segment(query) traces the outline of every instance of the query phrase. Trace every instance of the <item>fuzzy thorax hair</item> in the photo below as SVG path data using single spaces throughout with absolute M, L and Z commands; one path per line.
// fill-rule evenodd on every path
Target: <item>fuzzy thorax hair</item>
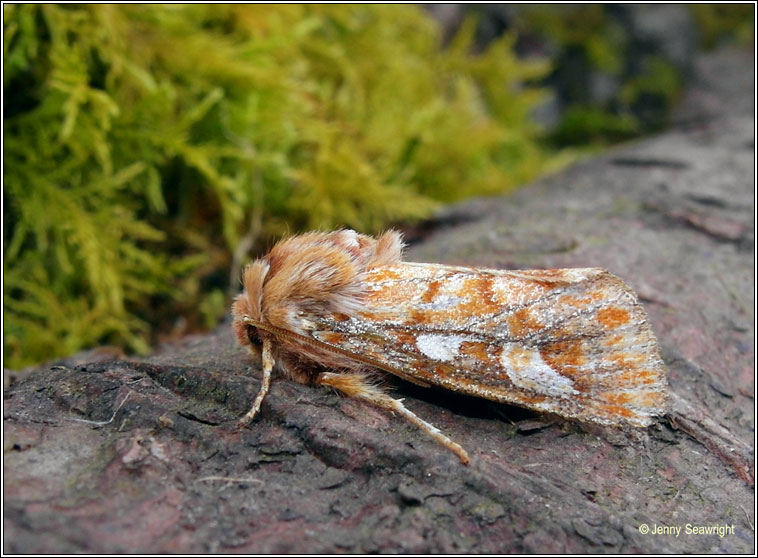
M 318 363 L 320 369 L 339 369 L 355 371 L 363 367 L 360 362 L 306 341 L 316 319 L 325 314 L 342 314 L 349 318 L 361 309 L 363 293 L 362 275 L 372 268 L 400 263 L 403 245 L 400 234 L 390 230 L 376 239 L 350 230 L 343 230 L 328 233 L 310 233 L 281 241 L 264 257 L 249 264 L 243 272 L 244 291 L 236 298 L 232 308 L 234 319 L 233 327 L 239 342 L 257 352 L 262 339 L 277 340 L 272 344 L 275 360 L 283 371 L 295 379 L 306 382 L 317 371 L 313 364 Z

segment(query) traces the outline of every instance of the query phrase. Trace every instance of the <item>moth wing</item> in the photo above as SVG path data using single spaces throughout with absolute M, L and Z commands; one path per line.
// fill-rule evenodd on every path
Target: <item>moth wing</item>
M 421 385 L 434 385 L 464 393 L 582 420 L 608 424 L 630 423 L 641 427 L 650 423 L 652 416 L 665 413 L 667 393 L 665 370 L 654 335 L 635 294 L 623 281 L 604 270 L 596 268 L 522 271 L 485 270 L 429 264 L 404 263 L 372 269 L 363 278 L 365 287 L 364 308 L 355 315 L 329 314 L 320 317 L 312 337 L 332 349 Z

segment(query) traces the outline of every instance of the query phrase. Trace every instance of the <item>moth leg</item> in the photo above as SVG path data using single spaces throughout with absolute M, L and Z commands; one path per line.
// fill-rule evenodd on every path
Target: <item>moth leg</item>
M 464 464 L 468 464 L 470 460 L 468 454 L 460 445 L 456 443 L 434 426 L 419 417 L 405 407 L 400 400 L 395 399 L 370 382 L 366 376 L 358 374 L 321 373 L 316 380 L 317 384 L 334 388 L 349 396 L 369 402 L 383 409 L 398 413 L 406 419 L 428 434 L 439 443 L 454 452 Z
M 250 410 L 237 422 L 241 426 L 246 425 L 253 419 L 260 409 L 262 401 L 269 390 L 271 381 L 271 375 L 274 364 L 274 360 L 271 351 L 271 342 L 265 338 L 262 343 L 262 350 L 261 354 L 263 374 L 262 384 Z

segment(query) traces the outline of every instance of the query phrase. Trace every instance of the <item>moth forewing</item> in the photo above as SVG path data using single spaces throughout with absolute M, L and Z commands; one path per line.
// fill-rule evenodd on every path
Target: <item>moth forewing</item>
M 359 315 L 347 320 L 325 319 L 318 337 L 329 343 L 389 364 L 377 366 L 393 373 L 398 369 L 414 380 L 497 401 L 511 403 L 572 418 L 608 424 L 648 425 L 652 416 L 665 412 L 667 389 L 664 366 L 647 319 L 633 292 L 620 279 L 599 268 L 510 272 L 417 264 L 401 264 L 373 270 L 363 278 L 367 285 L 366 305 Z

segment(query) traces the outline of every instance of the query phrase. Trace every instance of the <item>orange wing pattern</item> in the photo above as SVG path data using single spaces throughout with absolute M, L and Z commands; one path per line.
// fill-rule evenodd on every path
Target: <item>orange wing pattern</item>
M 652 416 L 665 413 L 667 388 L 665 369 L 644 310 L 627 284 L 604 270 L 595 268 L 523 271 L 497 271 L 429 264 L 401 263 L 369 269 L 361 279 L 365 289 L 362 309 L 354 316 L 335 313 L 313 316 L 312 338 L 345 354 L 422 385 L 430 384 L 485 398 L 582 420 L 608 424 L 630 423 L 639 426 L 649 425 Z

